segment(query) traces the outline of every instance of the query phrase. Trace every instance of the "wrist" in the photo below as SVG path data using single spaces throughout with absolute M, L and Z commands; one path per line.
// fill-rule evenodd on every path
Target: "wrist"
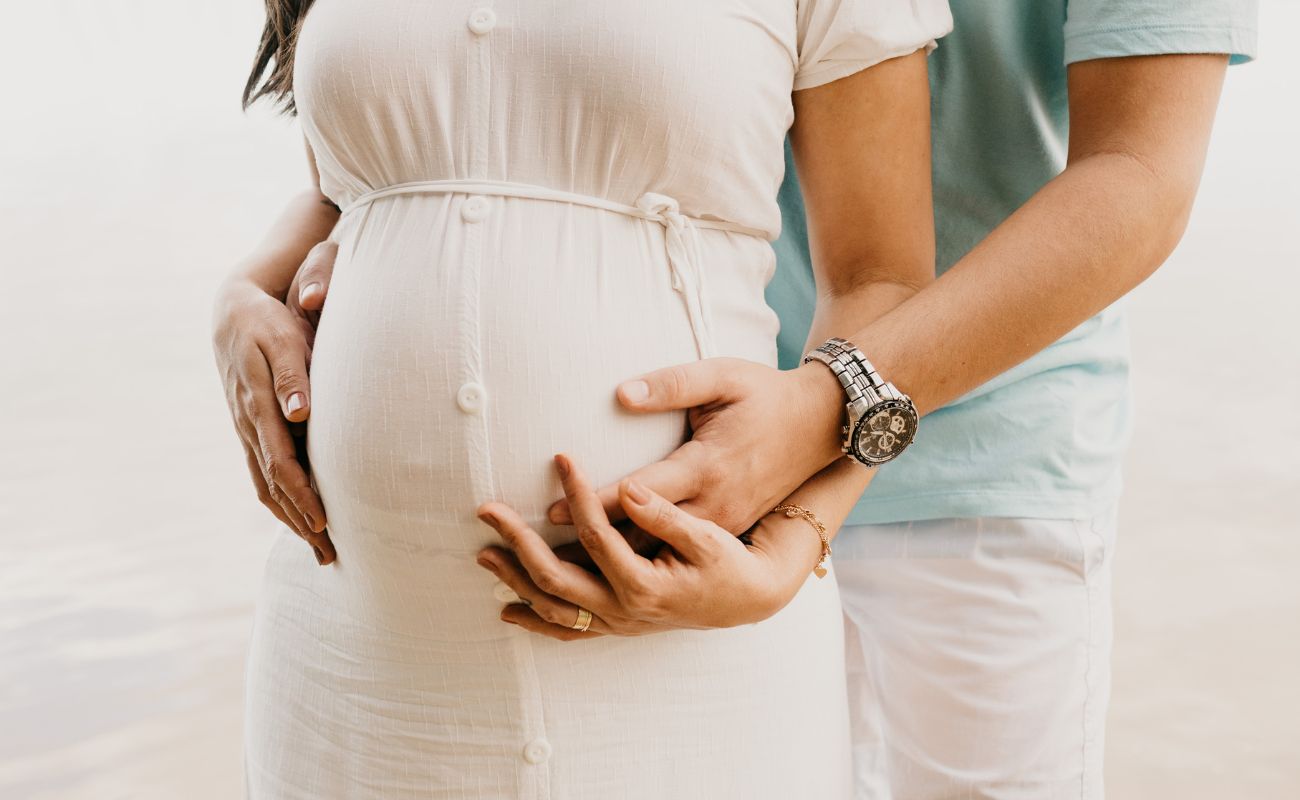
M 212 325 L 214 336 L 220 339 L 225 338 L 242 327 L 243 321 L 248 313 L 270 301 L 278 303 L 282 302 L 247 275 L 236 273 L 226 278 L 219 287 L 213 305 Z
M 843 456 L 843 428 L 845 421 L 845 400 L 844 391 L 835 375 L 823 363 L 809 362 L 792 371 L 799 384 L 800 397 L 805 398 L 804 409 L 815 431 L 813 444 L 824 466 Z
M 748 533 L 749 543 L 771 556 L 774 567 L 782 577 L 781 581 L 797 587 L 810 575 L 822 559 L 823 549 L 821 540 L 807 522 L 797 517 L 788 517 L 784 512 L 769 512 L 757 522 Z

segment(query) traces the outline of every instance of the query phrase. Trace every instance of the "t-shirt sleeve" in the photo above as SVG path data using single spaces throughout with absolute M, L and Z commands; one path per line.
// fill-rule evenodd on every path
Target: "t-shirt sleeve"
M 925 48 L 927 52 L 936 46 L 936 40 L 951 31 L 953 23 L 947 0 L 797 0 L 797 36 L 798 60 L 793 86 L 795 91 L 821 85 L 842 78 L 886 60 Z
M 1127 56 L 1199 53 L 1230 54 L 1232 63 L 1251 61 L 1256 55 L 1258 19 L 1258 0 L 1069 0 L 1065 28 L 1065 59 L 1067 63 L 1094 59 Z

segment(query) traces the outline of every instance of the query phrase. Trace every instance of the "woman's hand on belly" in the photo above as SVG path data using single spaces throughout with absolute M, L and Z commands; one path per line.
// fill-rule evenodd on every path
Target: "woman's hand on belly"
M 247 465 L 262 504 L 312 546 L 317 561 L 323 565 L 333 562 L 336 554 L 326 529 L 326 518 L 322 502 L 312 487 L 298 452 L 302 438 L 294 436 L 289 425 L 304 423 L 309 413 L 307 362 L 310 356 L 310 326 L 280 301 L 247 279 L 230 279 L 223 287 L 214 308 L 213 348 L 232 418 L 245 451 Z
M 598 575 L 557 557 L 543 539 L 512 508 L 500 503 L 486 503 L 478 515 L 501 535 L 506 547 L 490 547 L 481 552 L 477 562 L 509 586 L 522 601 L 505 606 L 501 619 L 555 639 L 572 640 L 605 634 L 641 635 L 677 628 L 721 628 L 757 622 L 772 616 L 794 597 L 821 556 L 820 540 L 806 531 L 772 530 L 746 544 L 710 521 L 690 515 L 635 481 L 626 480 L 619 485 L 619 504 L 631 523 L 667 544 L 651 559 L 637 554 L 610 521 L 597 496 L 580 470 L 561 454 L 555 460 L 580 541 L 600 570 Z M 581 608 L 592 614 L 588 628 L 582 632 Z M 791 525 L 782 517 L 773 517 L 770 526 Z

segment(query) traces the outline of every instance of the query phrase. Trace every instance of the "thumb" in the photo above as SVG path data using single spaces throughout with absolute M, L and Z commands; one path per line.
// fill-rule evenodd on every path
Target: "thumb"
M 298 272 L 299 295 L 298 301 L 301 308 L 306 311 L 320 311 L 323 307 L 337 256 L 338 246 L 335 242 L 327 240 L 315 245 L 309 252 Z
M 655 412 L 689 409 L 732 399 L 735 372 L 739 363 L 737 359 L 715 358 L 667 367 L 624 382 L 617 389 L 618 399 L 625 408 L 639 412 Z

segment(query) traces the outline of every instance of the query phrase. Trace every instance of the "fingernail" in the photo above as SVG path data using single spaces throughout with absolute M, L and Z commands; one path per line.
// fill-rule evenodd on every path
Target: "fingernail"
M 303 286 L 300 290 L 300 302 L 306 302 L 320 293 L 322 288 L 320 283 L 313 282 Z
M 624 382 L 621 387 L 623 396 L 626 401 L 634 404 L 643 402 L 650 396 L 650 390 L 647 382 L 640 380 Z
M 499 529 L 500 524 L 496 517 L 489 512 L 484 511 L 478 514 L 478 518 L 495 529 Z
M 291 414 L 305 407 L 306 400 L 305 395 L 301 392 L 294 392 L 289 398 L 286 405 L 287 413 Z
M 481 553 L 476 557 L 476 562 L 482 567 L 494 573 L 497 571 L 497 567 L 489 555 L 485 553 Z
M 568 478 L 570 473 L 570 465 L 567 458 L 561 454 L 557 454 L 554 458 L 557 470 L 561 477 L 562 478 Z
M 567 503 L 562 501 L 551 508 L 548 516 L 552 523 L 561 525 L 570 524 L 572 521 Z
M 318 564 L 323 565 L 325 564 L 325 556 L 323 552 L 319 547 L 313 546 L 313 550 Z
M 627 484 L 627 494 L 631 500 L 640 505 L 644 505 L 650 502 L 650 496 L 647 490 L 641 484 L 634 480 L 629 480 Z
M 506 617 L 504 611 L 499 615 L 499 619 L 504 622 L 509 624 L 515 625 L 519 624 L 513 621 L 513 620 Z

